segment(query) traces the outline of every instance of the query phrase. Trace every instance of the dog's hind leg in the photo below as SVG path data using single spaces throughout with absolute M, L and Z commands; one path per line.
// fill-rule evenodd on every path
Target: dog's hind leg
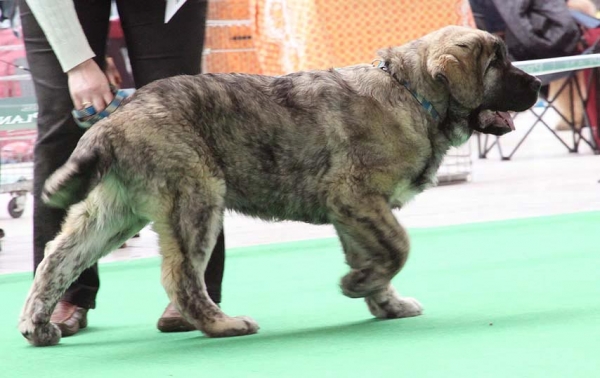
M 409 250 L 409 241 L 407 233 L 397 221 L 387 203 L 381 198 L 371 198 L 366 196 L 354 201 L 331 200 L 330 205 L 333 216 L 332 220 L 341 241 L 347 262 L 351 268 L 351 272 L 344 276 L 341 283 L 342 290 L 345 295 L 353 298 L 364 297 L 372 314 L 379 318 L 398 318 L 416 316 L 422 314 L 422 307 L 414 298 L 400 297 L 389 281 L 400 271 L 407 259 Z
M 171 214 L 165 219 L 155 222 L 154 229 L 158 233 L 161 252 L 163 256 L 162 269 L 162 283 L 169 297 L 185 318 L 193 324 L 206 335 L 212 337 L 240 336 L 257 333 L 258 326 L 254 320 L 248 317 L 231 317 L 226 315 L 209 297 L 204 279 L 204 273 L 216 242 L 217 237 L 222 227 L 224 183 L 215 179 L 211 186 L 210 179 L 202 183 L 202 187 L 197 184 L 181 184 L 179 188 L 188 187 L 184 193 L 181 189 L 177 194 Z
M 19 330 L 30 343 L 37 346 L 57 345 L 61 337 L 60 329 L 49 321 L 56 304 L 69 285 L 86 269 L 102 257 L 118 247 L 146 225 L 147 221 L 139 218 L 133 214 L 129 208 L 121 203 L 117 204 L 98 194 L 103 190 L 100 185 L 91 193 L 90 198 L 70 208 L 61 231 L 55 239 L 47 244 L 44 259 L 38 268 L 30 291 L 20 317 Z

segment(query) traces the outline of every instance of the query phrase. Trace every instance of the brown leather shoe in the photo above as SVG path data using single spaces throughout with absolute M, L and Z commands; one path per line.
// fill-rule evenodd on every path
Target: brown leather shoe
M 172 303 L 170 302 L 159 319 L 157 324 L 157 328 L 162 332 L 168 333 L 171 332 L 186 332 L 196 330 L 195 326 L 194 326 L 182 317 L 182 316 Z
M 65 301 L 59 301 L 51 316 L 50 321 L 58 326 L 61 331 L 63 337 L 67 337 L 76 334 L 79 330 L 87 327 L 87 314 L 88 310 Z

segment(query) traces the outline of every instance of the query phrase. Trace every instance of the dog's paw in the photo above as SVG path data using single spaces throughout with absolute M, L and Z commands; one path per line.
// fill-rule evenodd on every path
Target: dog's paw
M 344 295 L 351 298 L 359 298 L 366 297 L 388 285 L 389 280 L 379 275 L 371 268 L 366 268 L 362 269 L 354 269 L 342 278 L 340 286 Z
M 61 338 L 61 331 L 55 324 L 51 323 L 35 324 L 28 320 L 22 320 L 19 325 L 19 330 L 23 336 L 27 339 L 29 343 L 35 346 L 50 346 L 58 344 Z
M 202 330 L 208 337 L 224 337 L 241 336 L 255 334 L 259 330 L 259 326 L 256 321 L 249 317 L 245 316 L 239 316 L 235 317 L 227 317 L 214 320 L 208 327 L 204 327 Z
M 411 317 L 422 315 L 423 310 L 421 305 L 416 299 L 409 297 L 401 297 L 396 293 L 394 289 L 391 287 L 384 291 L 371 296 L 366 297 L 365 300 L 371 313 L 376 317 L 382 319 L 389 319 Z
M 416 299 L 408 297 L 394 299 L 380 303 L 374 301 L 367 298 L 365 298 L 370 311 L 375 317 L 382 319 L 390 319 L 410 317 L 418 316 L 422 314 L 422 306 Z

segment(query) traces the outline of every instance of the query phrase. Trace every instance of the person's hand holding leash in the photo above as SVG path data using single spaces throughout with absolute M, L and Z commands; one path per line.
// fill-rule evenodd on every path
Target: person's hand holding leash
M 110 88 L 108 80 L 105 74 L 93 60 L 89 59 L 76 66 L 67 72 L 68 76 L 68 84 L 70 93 L 75 109 L 84 109 L 93 106 L 95 110 L 95 113 L 104 110 L 109 103 L 113 100 L 114 96 Z
M 97 64 L 90 58 L 67 72 L 69 88 L 70 93 L 74 106 L 72 113 L 76 123 L 81 127 L 87 129 L 101 119 L 106 117 L 111 113 L 118 108 L 121 103 L 128 95 L 127 91 L 118 90 L 112 83 L 120 83 L 120 76 L 113 63 L 113 72 L 103 72 Z M 108 61 L 109 69 L 112 62 Z

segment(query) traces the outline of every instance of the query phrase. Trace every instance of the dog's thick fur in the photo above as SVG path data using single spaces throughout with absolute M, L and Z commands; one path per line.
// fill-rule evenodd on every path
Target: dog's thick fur
M 182 76 L 154 82 L 136 92 L 127 104 L 86 132 L 68 162 L 47 180 L 43 197 L 49 204 L 70 209 L 60 234 L 46 246 L 46 257 L 40 266 L 20 318 L 19 330 L 33 345 L 53 345 L 61 339 L 59 329 L 48 321 L 56 302 L 70 283 L 85 269 L 151 222 L 159 236 L 162 261 L 162 282 L 171 300 L 198 329 L 210 336 L 235 336 L 255 333 L 259 326 L 249 317 L 228 317 L 209 298 L 202 278 L 226 209 L 269 220 L 292 220 L 318 224 L 332 223 L 339 235 L 350 271 L 341 281 L 342 292 L 351 298 L 364 297 L 372 314 L 380 318 L 397 318 L 421 315 L 422 308 L 416 300 L 399 296 L 389 282 L 405 264 L 409 250 L 409 238 L 392 212 L 435 181 L 436 170 L 449 147 L 463 144 L 475 129 L 486 131 L 486 124 L 478 123 L 485 109 L 523 111 L 535 103 L 540 81 L 513 67 L 507 59 L 503 43 L 488 33 L 460 27 L 448 27 L 405 45 L 380 52 L 387 71 L 367 64 L 326 71 L 301 72 L 279 77 L 233 74 Z M 441 116 L 436 122 L 400 81 L 407 80 L 415 91 L 430 101 Z

